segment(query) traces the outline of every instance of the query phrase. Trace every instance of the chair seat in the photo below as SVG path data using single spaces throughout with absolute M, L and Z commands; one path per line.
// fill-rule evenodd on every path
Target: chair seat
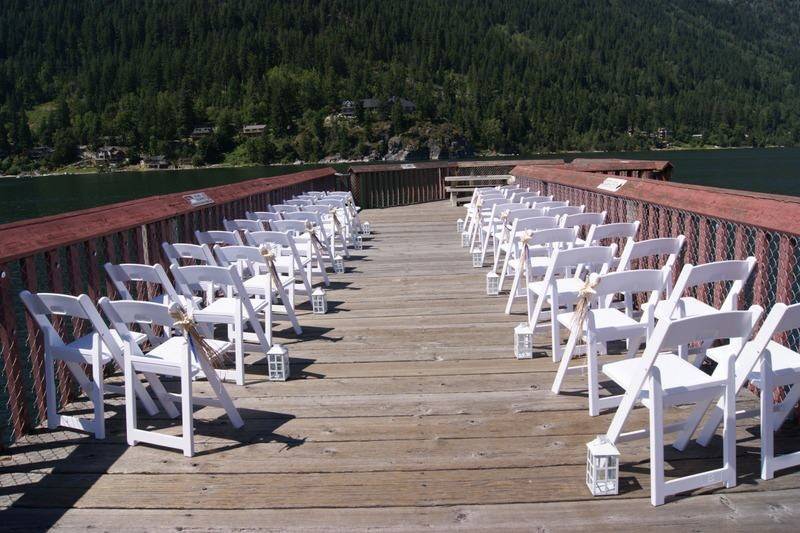
M 182 362 L 186 356 L 187 342 L 185 336 L 175 336 L 149 351 L 142 356 L 136 356 L 132 358 L 136 368 L 141 369 L 145 364 L 151 370 L 163 372 L 169 367 L 179 369 Z M 205 339 L 205 342 L 213 349 L 215 354 L 223 354 L 231 350 L 233 345 L 230 342 L 212 339 Z M 194 357 L 192 356 L 190 373 L 193 377 L 202 372 L 200 365 Z M 166 367 L 159 369 L 155 367 Z
M 708 375 L 674 353 L 661 353 L 656 357 L 655 366 L 660 370 L 662 388 L 665 395 L 675 395 L 715 387 L 725 386 L 725 379 Z M 645 361 L 640 357 L 603 364 L 602 372 L 626 390 L 631 381 L 640 370 Z M 642 388 L 643 392 L 649 392 L 649 379 Z
M 575 300 L 579 292 L 585 285 L 584 281 L 573 277 L 568 278 L 556 279 L 556 289 L 559 295 L 560 303 L 567 303 L 567 300 Z M 544 281 L 536 281 L 528 284 L 528 289 L 538 296 L 542 296 L 546 292 L 547 287 Z
M 685 311 L 684 317 L 698 316 L 717 312 L 718 310 L 712 306 L 702 302 L 694 297 L 681 297 L 680 300 L 683 304 Z M 655 316 L 658 318 L 662 318 L 666 312 L 667 300 L 662 300 L 656 305 Z M 676 306 L 671 318 L 676 319 L 681 318 L 678 307 Z
M 98 333 L 94 331 L 67 344 L 64 349 L 74 352 L 78 352 L 85 362 L 90 364 L 97 350 L 99 345 L 101 349 L 101 360 L 102 364 L 106 364 L 112 359 L 112 355 L 108 350 L 104 343 L 102 343 Z M 147 339 L 147 335 L 139 332 L 131 332 L 134 340 L 139 345 Z M 110 331 L 113 338 L 120 346 L 124 343 L 116 330 L 111 329 Z
M 178 297 L 180 305 L 186 308 L 195 308 L 202 303 L 202 297 L 198 296 L 192 296 L 192 300 L 193 306 L 187 306 L 188 300 L 184 295 L 179 295 Z M 169 302 L 166 294 L 161 294 L 149 300 L 151 303 L 155 303 L 163 305 L 168 305 Z
M 241 305 L 239 298 L 224 297 L 217 299 L 209 305 L 200 310 L 194 311 L 193 316 L 196 320 L 201 321 L 204 319 L 212 319 L 220 317 L 232 318 L 237 311 L 237 307 Z M 266 307 L 267 300 L 250 299 L 251 303 L 255 311 L 258 312 Z M 243 317 L 246 317 L 243 311 Z
M 268 280 L 268 274 L 260 274 L 251 277 L 243 282 L 243 285 L 248 294 L 255 295 L 264 295 L 264 289 Z M 284 287 L 287 287 L 295 282 L 293 278 L 281 278 Z M 272 292 L 277 293 L 277 287 L 275 287 L 273 282 Z
M 629 317 L 624 313 L 614 308 L 602 308 L 598 309 L 592 309 L 588 312 L 592 315 L 595 325 L 594 332 L 598 341 L 604 341 L 624 339 L 640 335 L 646 332 L 647 325 L 639 322 Z M 571 328 L 575 314 L 574 312 L 559 313 L 557 319 L 564 327 Z
M 778 386 L 790 384 L 797 382 L 797 378 L 800 373 L 800 354 L 790 349 L 775 341 L 770 341 L 767 346 L 770 356 L 773 374 L 774 385 Z M 707 357 L 718 363 L 726 358 L 733 350 L 729 343 L 725 345 L 708 349 L 706 353 Z M 748 380 L 760 388 L 761 374 L 758 364 L 748 375 Z

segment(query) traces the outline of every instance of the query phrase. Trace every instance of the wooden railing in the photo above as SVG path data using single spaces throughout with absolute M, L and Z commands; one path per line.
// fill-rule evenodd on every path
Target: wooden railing
M 195 191 L 151 197 L 58 215 L 0 225 L 0 349 L 4 370 L 0 375 L 0 446 L 24 434 L 45 418 L 44 368 L 42 342 L 30 318 L 23 310 L 18 295 L 22 289 L 44 292 L 86 293 L 95 301 L 102 295 L 114 296 L 113 286 L 100 274 L 104 262 L 165 263 L 161 250 L 161 242 L 194 242 L 194 230 L 221 229 L 223 219 L 243 218 L 246 211 L 264 210 L 268 204 L 278 203 L 304 191 L 347 187 L 345 182 L 339 182 L 333 168 L 323 168 L 287 175 L 253 180 Z M 63 364 L 57 371 L 59 399 L 62 405 L 74 397 L 76 387 Z M 194 193 L 204 193 L 211 203 L 194 207 L 186 197 Z M 61 333 L 67 325 L 57 319 L 54 323 Z M 80 333 L 86 324 L 76 324 L 76 332 Z
M 432 162 L 393 164 L 359 165 L 350 168 L 350 187 L 358 204 L 370 208 L 380 208 L 441 200 L 446 198 L 445 183 L 444 178 L 448 176 L 508 174 L 516 166 L 540 166 L 566 168 L 576 168 L 589 172 L 601 172 L 632 177 L 664 180 L 669 179 L 672 167 L 668 161 L 645 161 L 610 159 L 577 159 L 567 165 L 562 159 L 538 159 L 536 160 L 504 160 L 445 162 Z
M 610 176 L 559 168 L 521 165 L 511 171 L 519 184 L 561 200 L 568 200 L 571 205 L 584 205 L 587 211 L 606 211 L 608 222 L 640 221 L 639 239 L 686 235 L 686 245 L 673 275 L 686 263 L 700 263 L 753 256 L 757 259 L 756 271 L 740 297 L 740 305 L 758 304 L 768 310 L 775 302 L 794 303 L 800 300 L 800 273 L 798 269 L 800 226 L 800 198 L 747 192 L 649 180 L 629 179 L 616 191 L 598 188 Z M 696 297 L 718 306 L 724 297 L 723 287 L 699 287 Z M 795 348 L 800 346 L 799 332 L 793 332 L 780 339 Z

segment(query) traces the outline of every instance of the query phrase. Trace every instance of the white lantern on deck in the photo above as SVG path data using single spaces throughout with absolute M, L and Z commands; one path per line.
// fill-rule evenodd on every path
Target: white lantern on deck
M 354 248 L 357 250 L 363 250 L 363 239 L 361 235 L 357 234 L 355 236 Z
M 371 227 L 370 222 L 367 221 L 363 222 L 361 226 L 362 230 L 362 233 L 366 236 L 370 236 L 371 234 Z
M 516 359 L 532 359 L 533 355 L 533 329 L 526 323 L 520 323 L 514 330 L 514 351 Z
M 290 362 L 288 354 L 288 350 L 279 344 L 274 344 L 267 353 L 268 375 L 270 381 L 286 381 L 290 375 Z
M 462 233 L 464 229 L 464 220 L 460 218 L 457 221 L 457 231 L 458 233 Z
M 604 435 L 600 435 L 592 441 L 587 444 L 587 463 L 586 482 L 591 492 L 595 496 L 614 495 L 618 494 L 619 484 L 619 452 L 612 442 Z
M 327 311 L 327 304 L 326 293 L 322 288 L 318 287 L 312 292 L 312 312 L 315 314 L 325 314 Z
M 344 273 L 344 264 L 343 259 L 341 255 L 338 255 L 334 257 L 333 264 L 333 268 L 335 273 Z
M 472 255 L 472 265 L 474 268 L 478 268 L 483 266 L 483 261 L 482 252 L 479 250 L 473 250 Z
M 470 237 L 469 233 L 465 231 L 466 232 L 462 232 L 461 237 L 461 246 L 464 247 L 468 247 L 470 242 Z
M 499 295 L 499 275 L 492 271 L 490 271 L 486 277 L 486 294 L 491 296 L 495 296 Z

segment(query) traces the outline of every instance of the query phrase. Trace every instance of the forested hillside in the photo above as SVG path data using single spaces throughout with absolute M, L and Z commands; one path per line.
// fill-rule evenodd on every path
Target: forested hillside
M 650 135 L 663 127 L 670 142 L 734 145 L 800 144 L 800 2 L 787 0 L 735 1 L 684 0 L 552 1 L 509 0 L 413 1 L 322 0 L 318 1 L 196 0 L 5 0 L 0 3 L 0 172 L 33 167 L 34 146 L 50 146 L 44 161 L 54 166 L 78 159 L 78 146 L 121 145 L 135 154 L 166 154 L 202 162 L 316 160 L 328 155 L 383 157 L 400 138 L 406 147 L 435 142 L 447 152 L 448 145 L 510 153 L 571 149 L 647 148 L 657 141 Z M 351 118 L 338 117 L 343 99 L 358 102 Z M 247 124 L 264 124 L 263 134 L 245 137 L 241 128 Z M 384 102 L 375 111 L 365 111 L 359 103 L 369 97 Z M 197 126 L 210 126 L 212 133 L 188 140 Z M 413 102 L 415 108 L 403 110 L 399 98 Z

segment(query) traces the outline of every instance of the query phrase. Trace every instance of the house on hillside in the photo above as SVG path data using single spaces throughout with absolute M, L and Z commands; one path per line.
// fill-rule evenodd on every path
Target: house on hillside
M 376 111 L 380 109 L 382 103 L 380 99 L 374 98 L 370 98 L 362 100 L 362 106 L 365 111 Z
M 398 101 L 404 113 L 410 113 L 415 111 L 416 107 L 414 103 L 409 100 L 402 97 L 392 96 L 387 101 L 389 106 L 393 106 Z
M 347 118 L 354 118 L 356 115 L 356 106 L 354 101 L 350 100 L 345 100 L 341 102 L 341 107 L 340 116 Z
M 94 151 L 90 152 L 89 155 L 90 159 L 96 164 L 100 164 L 115 165 L 123 163 L 126 157 L 126 153 L 121 147 L 115 146 L 103 146 Z
M 205 125 L 203 126 L 198 126 L 193 129 L 190 135 L 192 139 L 197 139 L 213 134 L 213 127 Z
M 153 156 L 143 156 L 141 161 L 140 166 L 145 169 L 165 169 L 169 167 L 169 162 L 165 155 L 155 155 Z
M 249 124 L 243 126 L 242 133 L 247 136 L 256 136 L 264 134 L 266 130 L 266 124 Z

